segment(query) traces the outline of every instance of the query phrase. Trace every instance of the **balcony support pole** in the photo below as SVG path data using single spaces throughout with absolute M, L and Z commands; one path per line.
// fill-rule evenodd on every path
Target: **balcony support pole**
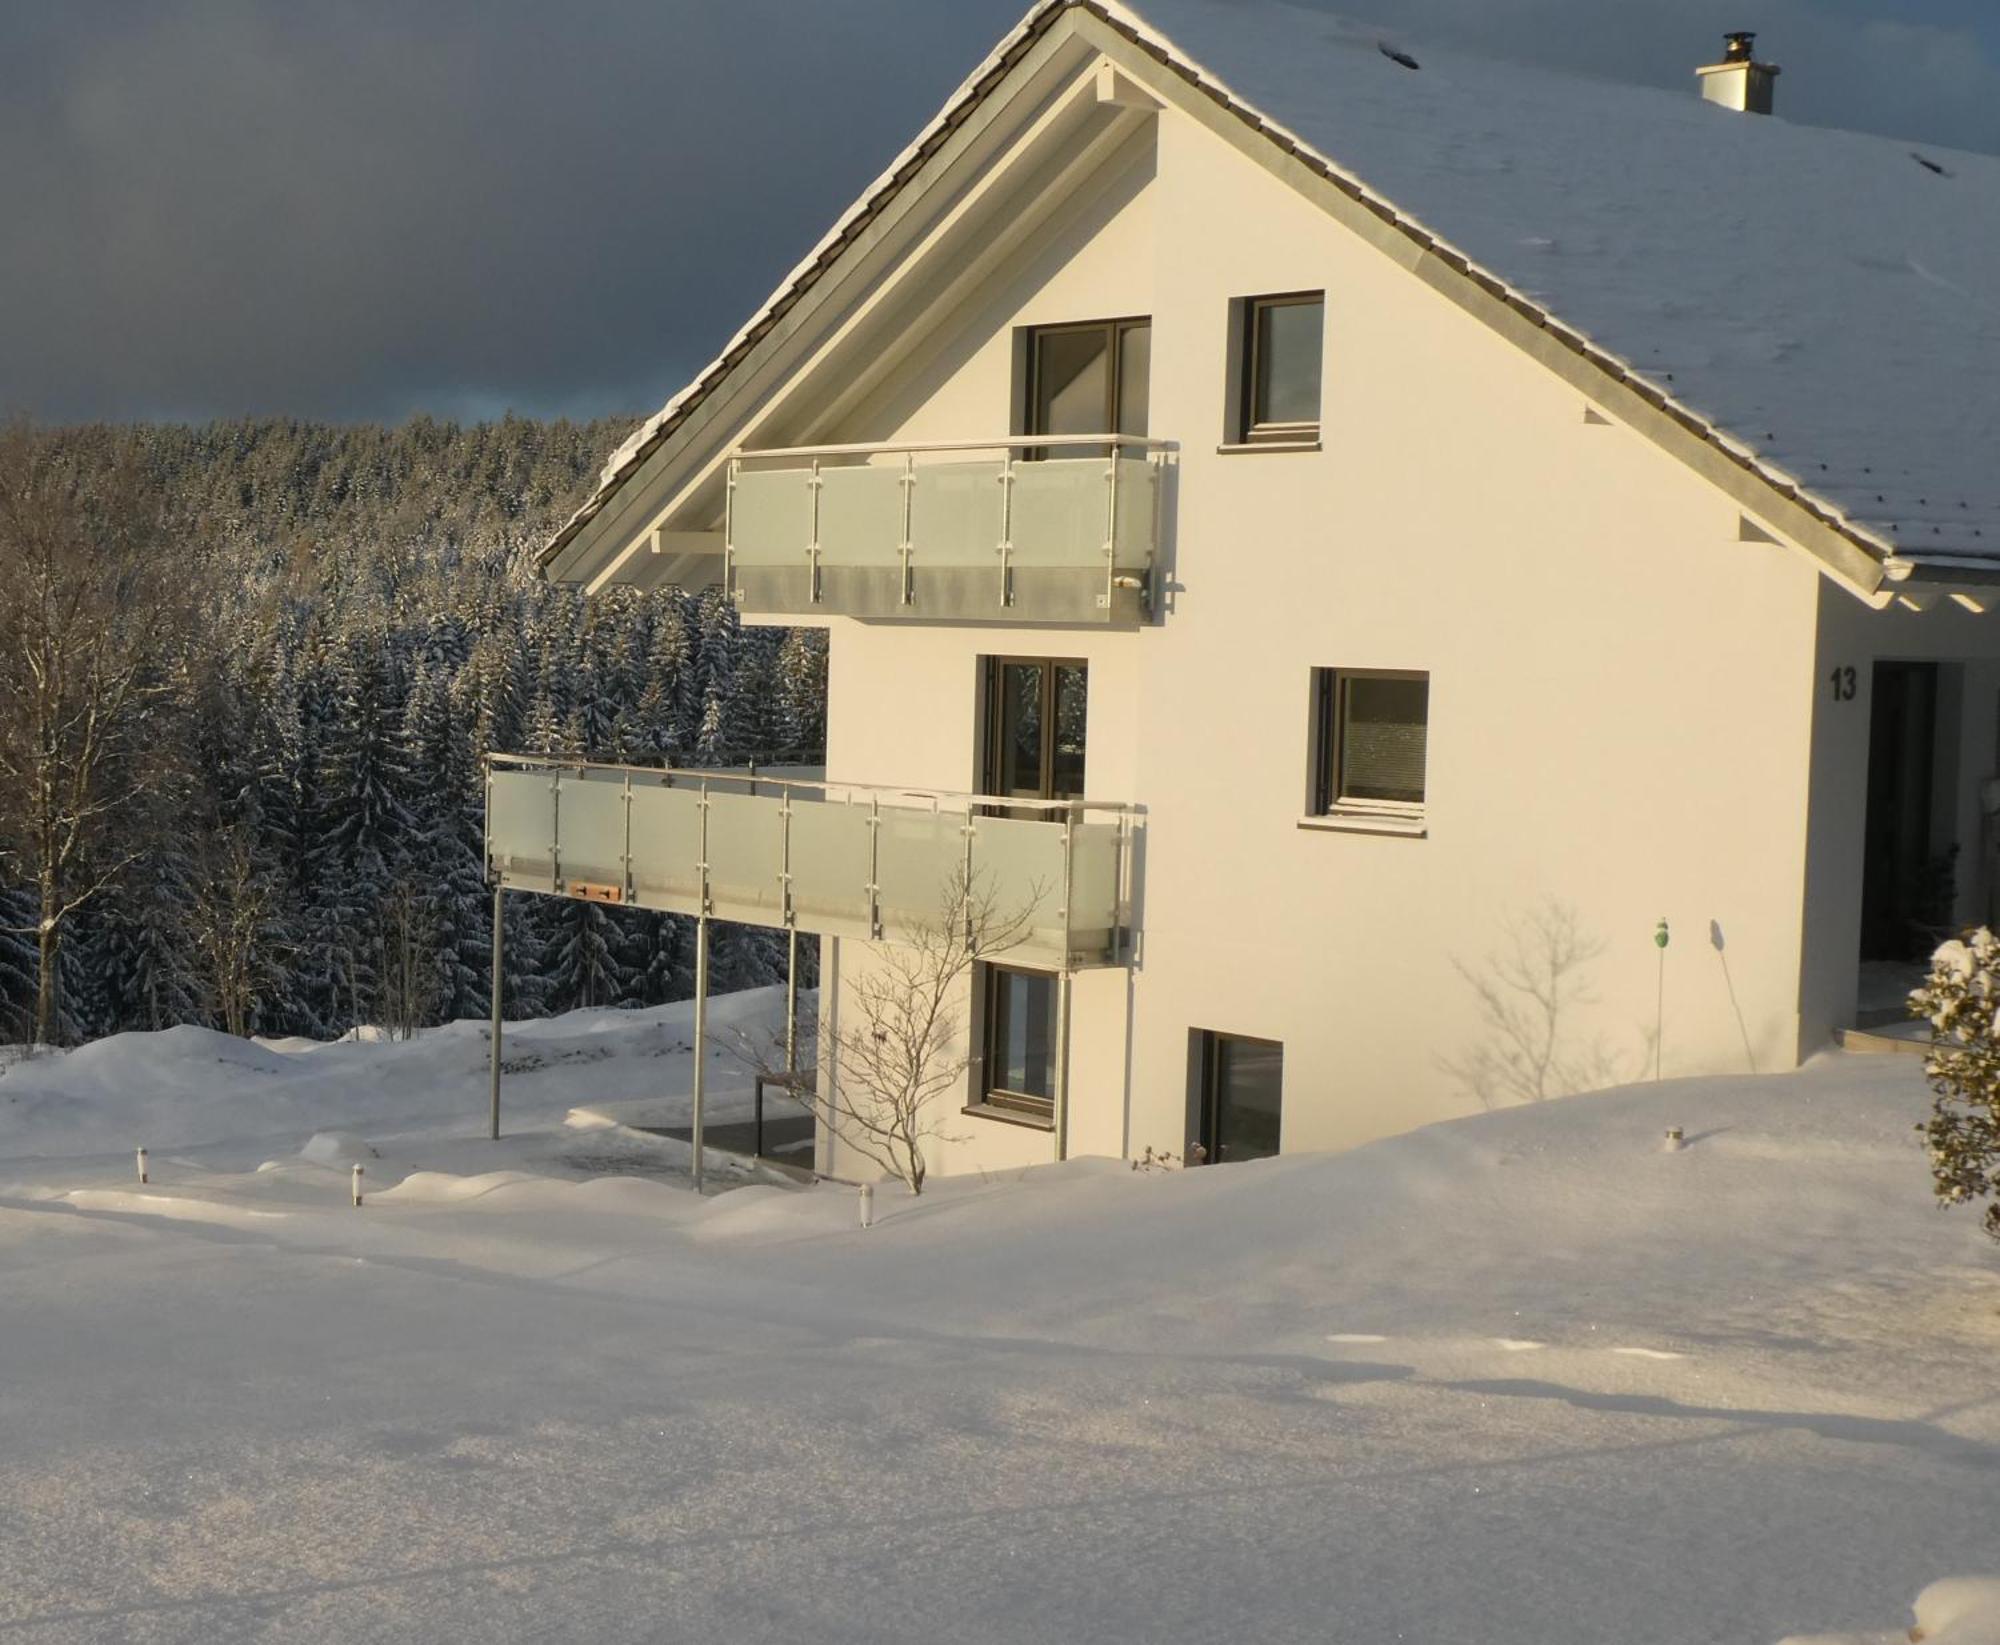
M 500 1124 L 502 1061 L 504 956 L 504 888 L 496 877 L 493 889 L 491 952 L 491 1014 L 489 1092 L 489 1140 L 500 1140 Z
M 785 1053 L 787 1080 L 794 1083 L 798 1070 L 798 984 L 799 933 L 795 924 L 788 928 Z
M 1055 1140 L 1056 1159 L 1059 1163 L 1069 1158 L 1070 1055 L 1072 975 L 1066 964 L 1058 978 L 1056 1065 Z
M 695 998 L 693 1037 L 694 1066 L 692 1088 L 691 1143 L 693 1152 L 692 1177 L 694 1190 L 699 1194 L 704 1190 L 705 1065 L 707 1059 L 706 1021 L 709 980 L 709 917 L 704 913 L 697 919 Z
M 1062 944 L 1058 982 L 1056 1067 L 1055 1138 L 1056 1160 L 1060 1162 L 1067 1160 L 1069 1142 L 1071 1003 L 1072 984 L 1071 951 L 1072 904 L 1074 881 L 1073 863 L 1077 809 L 1072 805 L 1066 812 L 1064 824 L 1062 904 L 1061 911 Z

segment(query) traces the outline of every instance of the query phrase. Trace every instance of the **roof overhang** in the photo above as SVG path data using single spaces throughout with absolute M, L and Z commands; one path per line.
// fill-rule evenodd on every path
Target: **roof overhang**
M 715 362 L 612 456 L 598 490 L 541 554 L 543 573 L 594 592 L 615 581 L 657 586 L 691 570 L 699 555 L 652 553 L 663 531 L 703 533 L 698 518 L 706 508 L 710 551 L 719 565 L 721 504 L 718 478 L 730 450 L 768 436 L 766 443 L 807 443 L 812 430 L 784 426 L 776 411 L 806 372 L 820 369 L 941 243 L 954 207 L 969 213 L 975 193 L 1068 155 L 1095 163 L 1118 136 L 1117 121 L 1146 119 L 1155 100 L 1195 119 L 1298 190 L 1416 276 L 1549 368 L 1594 404 L 1685 463 L 1859 597 L 1881 606 L 1895 546 L 1849 519 L 1841 510 L 1461 252 L 1233 92 L 1124 7 L 1102 0 L 1042 0 L 986 60 L 912 145 L 801 264 Z M 1088 108 L 1100 120 L 1079 157 L 1075 119 Z

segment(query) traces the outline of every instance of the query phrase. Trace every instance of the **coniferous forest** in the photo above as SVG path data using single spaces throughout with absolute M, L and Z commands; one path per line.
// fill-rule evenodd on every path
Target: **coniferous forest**
M 362 1022 L 407 1029 L 489 1011 L 491 906 L 482 867 L 482 753 L 498 749 L 704 766 L 818 758 L 824 739 L 824 637 L 812 631 L 744 628 L 721 596 L 615 590 L 592 600 L 537 578 L 534 553 L 583 499 L 626 424 L 522 421 L 460 426 L 419 418 L 395 429 L 281 421 L 12 432 L 81 510 L 47 550 L 48 587 L 0 603 L 12 692 L 0 757 L 0 1040 L 30 1036 L 39 1013 L 57 1043 L 190 1022 L 263 1035 L 335 1036 Z M 669 1001 L 692 993 L 693 923 L 677 917 L 550 898 L 511 897 L 504 953 L 508 1016 Z M 712 957 L 716 988 L 751 986 L 782 975 L 781 938 L 720 927 Z M 79 662 L 52 641 L 70 585 L 104 608 L 74 617 Z M 108 569 L 95 547 L 136 511 L 146 524 L 129 555 Z M 0 517 L 0 557 L 31 561 L 37 526 Z M 89 785 L 49 750 L 64 735 L 98 761 Z M 58 702 L 46 734 L 32 731 L 33 702 Z M 45 676 L 65 668 L 85 683 L 56 692 Z M 136 660 L 124 676 L 109 668 L 121 642 Z M 19 563 L 1 567 L 14 589 L 32 588 Z

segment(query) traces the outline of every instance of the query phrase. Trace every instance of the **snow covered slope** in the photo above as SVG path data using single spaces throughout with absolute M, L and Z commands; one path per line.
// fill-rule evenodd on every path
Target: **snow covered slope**
M 878 1199 L 876 1227 L 860 1230 L 849 1190 L 749 1187 L 701 1200 L 675 1185 L 671 1143 L 557 1121 L 606 1082 L 684 1090 L 686 1055 L 654 1051 L 662 1021 L 614 1014 L 550 1025 L 520 1110 L 546 1120 L 496 1148 L 458 1118 L 470 1036 L 280 1054 L 179 1033 L 28 1073 L 36 1100 L 11 1105 L 0 1147 L 0 1630 L 23 1641 L 422 1638 L 574 1640 L 1409 1640 L 1672 1645 L 1897 1628 L 1908 1597 L 1939 1578 L 2000 1567 L 1999 1263 L 1970 1218 L 1934 1212 L 1911 1125 L 1925 1104 L 1918 1070 L 1906 1060 L 1827 1057 L 1796 1076 L 1667 1084 L 1451 1123 L 1346 1154 L 1161 1174 L 1096 1160 Z M 200 1114 L 201 1146 L 155 1152 L 153 1182 L 136 1184 L 121 1133 L 170 1134 L 183 1104 Z M 368 1170 L 367 1204 L 346 1203 L 350 1160 Z M 309 1089 L 284 1057 L 325 1063 Z M 121 1151 L 82 1154 L 93 1127 Z M 563 1044 L 611 1054 L 557 1062 Z

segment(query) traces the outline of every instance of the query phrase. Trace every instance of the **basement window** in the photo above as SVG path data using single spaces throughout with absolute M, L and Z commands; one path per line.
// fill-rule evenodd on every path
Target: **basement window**
M 1312 672 L 1310 818 L 1392 832 L 1421 832 L 1426 803 L 1429 676 L 1424 672 L 1320 668 Z
M 1241 365 L 1233 437 L 1241 444 L 1298 445 L 1316 443 L 1320 435 L 1324 297 L 1321 291 L 1243 299 L 1239 306 L 1234 352 Z

